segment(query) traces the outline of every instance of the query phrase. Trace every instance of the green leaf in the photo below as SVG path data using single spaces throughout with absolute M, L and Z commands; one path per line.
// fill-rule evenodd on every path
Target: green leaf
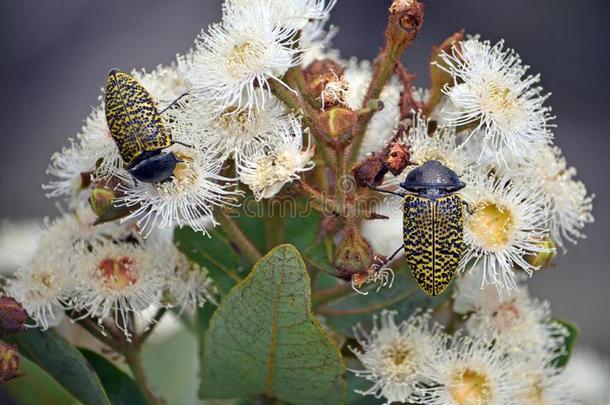
M 140 404 L 144 405 L 147 403 L 145 398 L 136 383 L 125 373 L 101 355 L 86 349 L 79 349 L 83 355 L 96 372 L 104 387 L 113 405 L 136 405 Z
M 564 342 L 561 352 L 553 361 L 553 365 L 558 368 L 564 368 L 568 363 L 572 353 L 573 347 L 579 335 L 579 331 L 577 326 L 570 322 L 563 320 L 554 320 L 551 322 L 555 322 L 560 324 L 567 330 L 568 334 L 563 336 Z
M 241 280 L 248 267 L 245 263 L 244 259 L 240 257 L 232 246 L 230 241 L 218 227 L 210 232 L 211 237 L 209 238 L 203 234 L 195 231 L 190 228 L 180 228 L 175 230 L 174 239 L 177 247 L 191 260 L 208 269 L 209 275 L 212 278 L 222 295 L 226 294 L 235 284 Z
M 102 385 L 101 381 L 83 355 L 58 333 L 53 330 L 43 332 L 38 329 L 28 329 L 15 336 L 15 340 L 18 344 L 20 352 L 43 369 L 76 398 L 86 405 L 101 404 L 107 405 L 111 404 L 110 400 Z
M 194 334 L 183 329 L 161 340 L 149 341 L 144 345 L 142 354 L 143 366 L 146 372 L 151 389 L 168 405 L 187 405 L 204 404 L 197 399 L 197 390 L 199 379 L 199 363 L 197 354 L 197 338 Z
M 295 404 L 346 403 L 345 367 L 338 349 L 322 330 L 318 321 L 311 312 L 310 281 L 305 265 L 296 249 L 289 245 L 282 245 L 275 248 L 256 264 L 250 274 L 225 297 L 213 316 L 205 337 L 202 377 L 200 393 L 203 398 L 227 398 L 256 396 L 262 394 Z
M 304 199 L 297 199 L 296 208 L 295 212 L 291 212 L 285 219 L 284 224 L 284 233 L 285 241 L 295 246 L 299 251 L 303 251 L 307 247 L 314 243 L 319 231 L 322 218 L 321 214 L 308 208 Z
M 48 374 L 27 358 L 22 356 L 21 361 L 21 366 L 24 376 L 8 381 L 0 386 L 0 390 L 6 390 L 11 397 L 20 405 L 77 405 L 80 403 L 71 395 Z
M 304 258 L 307 263 L 315 268 L 328 274 L 333 275 L 337 273 L 336 269 L 332 263 L 332 259 L 334 256 L 334 244 L 330 238 L 325 238 L 324 240 L 316 244 L 309 246 L 303 253 Z
M 372 318 L 374 314 L 378 314 L 384 309 L 397 310 L 397 319 L 406 319 L 418 309 L 434 308 L 448 299 L 451 295 L 451 286 L 442 294 L 435 297 L 427 296 L 417 285 L 410 273 L 406 271 L 398 271 L 391 289 L 383 286 L 377 293 L 374 285 L 367 289 L 368 295 L 359 294 L 355 292 L 347 296 L 338 299 L 317 310 L 326 317 L 328 326 L 347 337 L 354 337 L 353 328 L 358 324 L 362 324 L 365 329 L 372 327 Z

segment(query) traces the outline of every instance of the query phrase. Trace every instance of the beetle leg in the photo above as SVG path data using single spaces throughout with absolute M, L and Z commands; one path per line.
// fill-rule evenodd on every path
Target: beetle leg
M 402 244 L 387 260 L 386 258 L 386 264 L 392 261 L 400 252 L 404 247 Z
M 462 202 L 464 206 L 466 212 L 471 215 L 474 213 L 475 209 L 471 209 L 467 202 L 463 200 Z
M 171 144 L 177 144 L 190 148 L 194 148 L 194 146 L 180 141 L 172 140 Z
M 401 197 L 401 198 L 404 197 L 404 194 L 398 193 L 391 191 L 369 186 L 369 188 L 375 191 L 393 195 Z
M 174 100 L 167 106 L 161 111 L 160 110 L 159 115 L 163 114 L 165 112 L 171 108 L 181 99 L 189 94 L 190 93 L 186 92 L 182 94 Z

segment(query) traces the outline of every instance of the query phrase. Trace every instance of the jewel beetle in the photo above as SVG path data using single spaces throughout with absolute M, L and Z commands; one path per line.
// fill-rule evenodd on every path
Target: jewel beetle
M 173 102 L 164 110 L 159 112 L 156 102 L 151 95 L 139 81 L 131 75 L 118 69 L 114 69 L 109 72 L 105 87 L 105 108 L 106 118 L 111 135 L 116 144 L 127 171 L 137 180 L 148 183 L 161 182 L 168 180 L 172 175 L 176 166 L 181 160 L 172 152 L 163 152 L 164 149 L 178 142 L 173 140 L 170 132 L 166 126 L 161 114 L 173 105 L 177 100 Z
M 405 252 L 405 258 L 417 283 L 423 291 L 432 296 L 440 294 L 449 286 L 457 270 L 464 248 L 463 228 L 466 204 L 464 200 L 457 192 L 465 186 L 456 173 L 436 160 L 430 160 L 409 172 L 400 186 L 406 192 L 402 194 L 380 189 L 375 190 L 401 196 L 404 200 L 403 207 L 403 245 L 384 262 L 388 264 L 403 248 Z

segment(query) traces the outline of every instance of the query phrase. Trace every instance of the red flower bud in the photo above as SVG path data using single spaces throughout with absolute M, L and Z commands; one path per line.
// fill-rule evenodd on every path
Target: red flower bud
M 6 296 L 2 296 L 0 299 L 0 337 L 4 337 L 18 332 L 24 329 L 24 326 L 28 316 L 24 308 L 13 298 Z
M 20 370 L 20 360 L 19 355 L 17 349 L 13 346 L 0 341 L 0 383 L 3 383 L 15 378 L 24 375 Z

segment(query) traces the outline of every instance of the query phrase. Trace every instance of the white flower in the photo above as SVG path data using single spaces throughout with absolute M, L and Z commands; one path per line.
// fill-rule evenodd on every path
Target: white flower
M 215 107 L 205 100 L 200 100 L 192 107 L 192 111 L 177 111 L 171 115 L 175 117 L 175 126 L 184 125 L 192 125 L 191 130 L 195 131 L 199 141 L 207 147 L 217 151 L 223 157 L 235 157 L 242 153 L 247 153 L 248 149 L 255 147 L 255 140 L 263 140 L 277 135 L 291 118 L 293 114 L 288 114 L 283 104 L 274 95 L 268 95 L 264 108 L 255 106 L 250 110 L 241 110 L 236 106 L 230 107 L 219 113 L 215 111 Z M 265 91 L 256 88 L 255 94 L 260 95 Z M 183 115 L 189 113 L 189 118 Z
M 457 137 L 454 129 L 445 127 L 437 128 L 434 133 L 430 133 L 429 120 L 419 114 L 414 116 L 413 123 L 408 133 L 404 137 L 403 141 L 409 146 L 411 162 L 420 165 L 430 160 L 436 160 L 445 166 L 456 172 L 459 176 L 467 172 L 471 163 L 468 156 L 463 149 L 458 148 Z
M 559 323 L 551 320 L 550 304 L 545 301 L 541 302 L 534 298 L 530 298 L 524 286 L 506 297 L 500 297 L 496 289 L 492 286 L 486 286 L 478 291 L 476 296 L 475 311 L 470 317 L 466 325 L 468 331 L 474 336 L 478 336 L 491 334 L 497 343 L 502 345 L 510 354 L 523 356 L 528 358 L 539 353 L 552 352 L 560 349 L 563 344 L 567 330 Z
M 461 268 L 481 262 L 483 269 L 483 285 L 494 284 L 499 291 L 517 289 L 513 267 L 531 273 L 535 268 L 525 260 L 525 255 L 543 251 L 540 242 L 545 239 L 548 214 L 548 203 L 539 190 L 523 179 L 506 177 L 498 178 L 480 174 L 471 176 L 465 179 L 467 185 L 461 192 L 469 207 L 464 223 L 464 237 L 466 249 L 461 261 Z
M 56 178 L 43 185 L 43 189 L 47 191 L 46 196 L 55 198 L 63 196 L 67 198 L 69 206 L 73 206 L 84 200 L 85 193 L 81 193 L 88 188 L 91 182 L 91 176 L 95 170 L 95 161 L 89 153 L 85 153 L 79 145 L 71 141 L 70 146 L 54 153 L 51 157 L 51 163 L 46 173 Z
M 538 356 L 531 356 L 520 363 L 518 369 L 516 370 L 517 378 L 521 379 L 524 386 L 522 390 L 516 393 L 514 397 L 513 403 L 517 405 L 553 405 L 576 404 L 580 403 L 577 396 L 574 392 L 574 388 L 567 378 L 566 373 L 560 368 L 553 366 L 551 362 L 553 354 L 551 351 Z
M 582 230 L 587 223 L 593 222 L 592 207 L 593 196 L 588 194 L 584 184 L 574 178 L 576 174 L 576 169 L 568 166 L 558 147 L 547 146 L 537 150 L 531 163 L 517 168 L 529 181 L 539 185 L 543 193 L 550 199 L 550 229 L 552 239 L 560 246 L 564 246 L 563 239 L 576 243 L 576 239 L 584 237 Z
M 208 32 L 200 35 L 196 42 L 196 49 L 193 59 L 193 64 L 189 79 L 192 84 L 191 92 L 198 98 L 213 103 L 219 113 L 234 105 L 239 109 L 263 108 L 270 93 L 268 82 L 272 80 L 279 81 L 285 72 L 291 67 L 299 64 L 299 49 L 294 47 L 297 40 L 295 30 L 281 27 L 274 23 L 274 11 L 266 7 L 248 6 L 246 7 L 226 7 L 223 23 L 210 26 Z M 266 90 L 259 93 L 257 87 Z
M 37 247 L 42 230 L 40 226 L 41 221 L 34 219 L 23 219 L 19 220 L 7 219 L 3 219 L 0 223 L 0 275 L 10 275 L 32 258 Z
M 126 238 L 132 234 L 129 225 L 121 225 L 114 223 L 99 225 L 94 225 L 95 215 L 87 204 L 76 207 L 74 211 L 66 214 L 45 225 L 45 229 L 40 234 L 36 248 L 31 258 L 14 274 L 14 278 L 8 280 L 7 292 L 22 304 L 36 325 L 44 329 L 58 325 L 63 316 L 64 309 L 69 309 L 74 306 L 71 297 L 74 287 L 75 272 L 74 263 L 75 252 L 80 247 L 106 240 L 118 240 Z
M 592 348 L 576 346 L 568 363 L 565 370 L 565 377 L 571 384 L 573 388 L 573 392 L 580 397 L 585 405 L 610 405 L 610 360 L 597 351 Z
M 198 231 L 207 232 L 204 226 L 205 220 L 210 219 L 214 225 L 213 208 L 233 203 L 236 192 L 230 190 L 231 184 L 230 179 L 223 177 L 219 173 L 223 163 L 212 151 L 200 149 L 196 146 L 190 148 L 180 145 L 175 145 L 173 151 L 182 162 L 177 164 L 173 174 L 167 181 L 159 183 L 140 183 L 128 185 L 120 185 L 118 189 L 122 195 L 116 199 L 115 205 L 132 207 L 133 211 L 123 221 L 132 219 L 136 221 L 143 235 L 148 236 L 153 229 L 158 227 L 164 228 L 187 225 Z
M 387 144 L 394 134 L 395 130 L 400 118 L 400 96 L 402 89 L 397 78 L 393 75 L 381 92 L 380 99 L 384 105 L 383 109 L 375 114 L 369 122 L 363 140 L 359 156 L 361 158 L 370 152 L 374 152 L 379 150 Z M 368 61 L 363 61 L 359 63 L 355 59 L 351 59 L 344 73 L 344 78 L 348 84 L 348 90 L 345 99 L 348 107 L 355 110 L 362 108 L 362 104 L 366 96 L 369 84 L 371 83 L 373 73 L 371 65 Z
M 201 307 L 207 302 L 216 303 L 214 296 L 216 291 L 211 278 L 208 277 L 208 270 L 191 261 L 189 261 L 187 257 L 176 249 L 173 249 L 175 260 L 174 271 L 166 280 L 169 297 L 168 305 L 174 306 L 179 308 L 181 312 L 186 311 L 193 312 L 196 308 Z
M 453 126 L 473 125 L 477 128 L 484 128 L 484 141 L 495 153 L 498 160 L 502 159 L 504 149 L 508 149 L 519 155 L 527 152 L 533 147 L 549 141 L 551 137 L 550 126 L 550 108 L 543 105 L 548 95 L 541 95 L 542 89 L 536 86 L 539 81 L 539 76 L 525 76 L 528 66 L 523 66 L 519 57 L 512 49 L 503 49 L 503 40 L 493 46 L 488 41 L 480 42 L 477 36 L 453 46 L 451 54 L 445 53 L 441 54 L 444 63 L 439 65 L 453 76 L 454 85 L 444 89 L 457 111 L 445 111 L 446 120 Z M 476 133 L 475 129 L 471 135 Z
M 70 214 L 59 218 L 51 223 L 47 223 L 38 241 L 35 251 L 30 259 L 14 274 L 14 278 L 8 279 L 7 293 L 19 302 L 34 321 L 35 325 L 44 329 L 58 325 L 63 317 L 64 307 L 69 306 L 69 294 L 72 290 L 74 277 L 73 270 L 73 249 L 82 240 L 82 236 L 88 234 L 76 216 Z
M 192 66 L 193 52 L 191 49 L 184 55 L 177 55 L 175 61 L 166 66 L 160 65 L 151 72 L 147 73 L 143 70 L 136 70 L 132 71 L 132 75 L 137 78 L 146 89 L 154 98 L 159 104 L 160 111 L 179 97 L 188 92 L 189 86 L 187 75 Z
M 156 244 L 152 245 L 143 241 L 136 243 L 120 243 L 110 240 L 90 244 L 75 251 L 74 258 L 77 274 L 77 282 L 74 293 L 75 308 L 85 313 L 81 317 L 94 316 L 101 320 L 112 317 L 116 324 L 128 337 L 129 313 L 143 310 L 152 305 L 159 305 L 164 284 L 172 264 L 172 255 L 167 246 Z
M 308 26 L 328 19 L 331 11 L 338 0 L 239 0 L 227 0 L 224 5 L 225 15 L 224 19 L 230 19 L 236 16 L 226 12 L 233 8 L 256 7 L 267 8 L 272 12 L 275 21 L 278 25 L 295 30 L 301 30 Z
M 419 314 L 397 324 L 395 320 L 396 313 L 391 311 L 382 311 L 379 321 L 375 316 L 373 329 L 368 333 L 364 332 L 361 328 L 356 330 L 358 334 L 358 342 L 362 347 L 362 351 L 355 349 L 351 349 L 365 369 L 359 370 L 350 370 L 359 377 L 363 377 L 374 383 L 372 387 L 365 391 L 355 391 L 363 395 L 372 395 L 378 398 L 385 398 L 387 404 L 394 402 L 410 402 L 414 399 L 414 395 L 417 383 L 428 381 L 427 374 L 422 372 L 423 366 L 431 362 L 438 350 L 442 347 L 444 340 L 442 330 L 438 324 L 431 325 L 431 317 L 427 314 Z
M 254 145 L 249 152 L 243 153 L 237 158 L 237 169 L 241 182 L 249 186 L 257 200 L 274 197 L 284 185 L 299 178 L 300 173 L 310 170 L 315 166 L 312 160 L 314 149 L 310 147 L 308 135 L 305 146 L 300 122 L 295 118 L 291 118 L 288 123 L 282 123 L 282 130 L 276 136 L 267 138 Z
M 70 274 L 70 264 L 71 256 L 63 248 L 59 254 L 57 248 L 52 241 L 47 238 L 36 251 L 32 259 L 27 263 L 15 274 L 15 278 L 7 280 L 7 293 L 22 305 L 34 322 L 34 326 L 45 329 L 59 325 L 64 316 L 64 306 L 68 300 L 68 293 L 72 285 L 73 274 Z
M 425 364 L 421 372 L 431 379 L 433 383 L 420 389 L 424 404 L 431 405 L 500 405 L 511 404 L 514 394 L 523 390 L 523 384 L 516 374 L 518 364 L 502 350 L 501 346 L 493 346 L 491 338 L 479 337 L 475 339 L 454 335 L 449 348 L 439 352 L 433 360 Z
M 87 118 L 83 127 L 77 137 L 80 146 L 78 152 L 82 154 L 81 158 L 93 163 L 95 169 L 93 174 L 94 180 L 105 179 L 117 174 L 123 167 L 123 162 L 115 142 L 112 137 L 106 120 L 104 103 L 102 103 L 96 108 L 94 108 Z M 125 172 L 124 176 L 130 177 Z

